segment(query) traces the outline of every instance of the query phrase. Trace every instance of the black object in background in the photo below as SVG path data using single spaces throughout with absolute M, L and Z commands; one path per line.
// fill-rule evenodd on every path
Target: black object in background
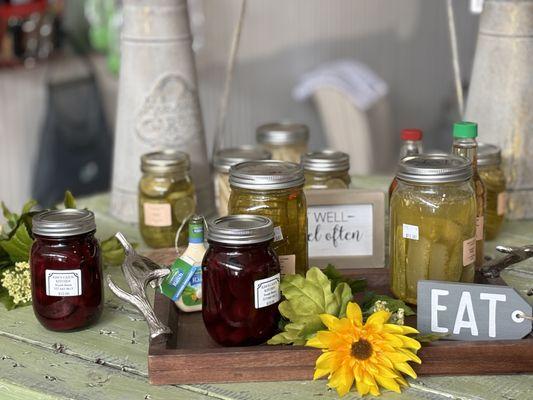
M 44 207 L 52 206 L 63 199 L 65 190 L 71 190 L 75 196 L 85 195 L 108 190 L 110 184 L 112 152 L 112 137 L 108 130 L 93 69 L 88 77 L 60 83 L 49 83 L 46 118 L 40 137 L 40 143 L 33 184 L 33 197 Z

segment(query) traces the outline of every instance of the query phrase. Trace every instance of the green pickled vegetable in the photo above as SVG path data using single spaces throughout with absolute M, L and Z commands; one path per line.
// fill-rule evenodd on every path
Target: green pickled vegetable
M 432 186 L 399 185 L 392 195 L 391 204 L 390 256 L 393 293 L 399 298 L 409 303 L 416 304 L 417 284 L 419 280 L 436 280 L 473 282 L 475 265 L 474 261 L 476 202 L 472 186 L 468 182 L 444 184 Z M 404 224 L 410 225 L 404 228 Z
M 485 228 L 485 238 L 488 240 L 493 240 L 499 232 L 504 219 L 505 209 L 505 197 L 506 183 L 504 174 L 499 166 L 489 166 L 485 167 L 479 167 L 479 174 L 485 186 L 486 192 Z
M 351 183 L 351 179 L 348 171 L 319 172 L 311 171 L 305 170 L 305 189 L 348 189 Z
M 178 177 L 170 175 L 145 174 L 139 183 L 139 221 L 141 234 L 144 240 L 149 246 L 154 248 L 173 247 L 175 243 L 175 237 L 180 226 L 186 223 L 189 217 L 195 213 L 196 207 L 196 198 L 194 185 L 187 176 Z M 178 243 L 182 247 L 187 244 L 187 231 L 186 226 L 180 232 Z
M 295 273 L 304 274 L 308 269 L 307 226 L 307 208 L 305 196 L 301 187 L 281 190 L 260 191 L 238 188 L 232 188 L 228 209 L 230 215 L 239 214 L 252 214 L 265 216 L 271 219 L 275 227 L 279 227 L 278 236 L 273 242 L 272 247 L 280 258 L 283 273 L 285 264 L 290 271 L 292 262 L 290 256 L 294 256 Z

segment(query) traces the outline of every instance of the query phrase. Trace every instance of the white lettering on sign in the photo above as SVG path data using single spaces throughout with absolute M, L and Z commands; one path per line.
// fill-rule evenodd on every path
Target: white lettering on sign
M 455 334 L 459 334 L 462 328 L 470 329 L 473 336 L 478 336 L 478 330 L 475 318 L 474 313 L 471 295 L 469 292 L 464 291 L 461 296 L 454 326 L 453 333 Z M 468 320 L 463 319 L 465 311 L 468 313 Z
M 373 204 L 357 204 L 355 205 L 345 205 L 313 206 L 308 208 L 308 235 L 309 257 L 348 256 L 369 256 L 373 254 Z
M 418 284 L 417 297 L 417 328 L 423 334 L 437 333 L 446 335 L 446 339 L 459 340 L 495 340 L 518 339 L 522 338 L 531 332 L 532 325 L 531 321 L 517 318 L 518 315 L 532 316 L 532 307 L 513 288 L 505 286 L 472 284 L 423 280 L 419 280 Z
M 419 230 L 418 226 L 406 224 L 403 224 L 403 238 L 414 240 L 419 240 Z
M 489 322 L 488 320 L 489 328 L 489 337 L 496 337 L 496 305 L 498 301 L 505 302 L 507 297 L 502 294 L 480 293 L 480 300 L 489 300 Z
M 446 311 L 447 307 L 439 304 L 438 296 L 446 296 L 450 293 L 446 290 L 433 289 L 431 292 L 431 331 L 437 333 L 448 333 L 448 329 L 444 327 L 440 327 L 438 324 L 438 311 Z

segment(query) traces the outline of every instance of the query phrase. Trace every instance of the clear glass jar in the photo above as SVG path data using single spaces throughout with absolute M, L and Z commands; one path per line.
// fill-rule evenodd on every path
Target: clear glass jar
M 93 213 L 87 210 L 66 209 L 60 210 L 44 211 L 34 216 L 32 230 L 35 240 L 32 246 L 30 260 L 33 310 L 40 323 L 47 329 L 58 331 L 64 331 L 83 328 L 96 322 L 100 317 L 103 310 L 103 289 L 101 251 L 97 240 L 94 236 L 96 227 Z
M 302 156 L 301 162 L 304 169 L 305 177 L 305 189 L 348 189 L 351 183 L 351 179 L 349 174 L 350 162 L 349 155 L 343 152 L 329 150 L 310 152 Z
M 257 142 L 265 149 L 271 153 L 273 160 L 279 160 L 296 163 L 300 163 L 301 156 L 308 152 L 309 130 L 305 124 L 291 123 L 269 123 L 258 127 L 256 133 Z
M 282 275 L 298 273 L 304 274 L 308 268 L 307 213 L 307 204 L 303 189 L 304 181 L 304 175 L 302 167 L 297 164 L 280 161 L 252 161 L 238 164 L 230 169 L 230 180 L 231 192 L 229 204 L 229 214 L 251 214 L 260 215 L 270 218 L 274 224 L 274 238 L 273 247 L 280 261 Z
M 280 316 L 278 309 L 280 297 L 280 267 L 276 254 L 271 246 L 274 235 L 272 221 L 265 217 L 246 215 L 233 215 L 216 219 L 209 225 L 208 236 L 209 248 L 203 260 L 202 267 L 203 280 L 202 284 L 203 302 L 202 314 L 207 331 L 216 342 L 224 346 L 254 345 L 263 343 L 276 333 Z
M 484 184 L 486 193 L 485 225 L 485 239 L 490 240 L 495 239 L 499 232 L 504 221 L 506 208 L 506 180 L 505 175 L 501 166 L 501 151 L 499 147 L 492 144 L 478 143 L 478 170 L 480 177 Z
M 432 280 L 473 282 L 475 269 L 476 233 L 476 199 L 471 181 L 472 171 L 471 165 L 466 159 L 450 155 L 419 155 L 404 159 L 400 163 L 397 175 L 398 185 L 392 196 L 390 204 L 390 240 L 389 245 L 392 283 L 392 291 L 395 296 L 409 303 L 416 304 L 417 284 L 419 280 Z
M 214 176 L 215 202 L 217 211 L 219 216 L 224 216 L 228 214 L 228 203 L 230 195 L 229 175 L 229 171 L 232 166 L 245 161 L 262 160 L 271 160 L 271 154 L 266 150 L 250 146 L 241 146 L 239 147 L 223 149 L 216 152 L 213 158 Z
M 144 154 L 141 159 L 141 169 L 143 174 L 139 183 L 139 222 L 141 235 L 148 246 L 155 248 L 174 247 L 177 231 L 196 211 L 196 199 L 195 188 L 189 174 L 190 167 L 189 156 L 185 153 L 177 151 L 167 150 Z M 187 242 L 187 229 L 182 229 L 178 241 L 179 246 L 185 246 Z

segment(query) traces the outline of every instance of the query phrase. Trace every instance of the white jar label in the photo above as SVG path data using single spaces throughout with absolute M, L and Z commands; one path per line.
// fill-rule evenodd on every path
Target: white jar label
M 45 270 L 46 288 L 46 294 L 49 296 L 69 297 L 76 296 L 80 296 L 82 293 L 82 283 L 81 278 L 82 274 L 80 269 L 74 270 Z
M 463 242 L 463 266 L 466 266 L 471 264 L 475 262 L 476 254 L 476 237 L 473 237 L 464 241 Z
M 480 217 L 476 217 L 476 240 L 483 240 L 484 238 L 484 217 L 482 216 Z
M 419 240 L 419 230 L 418 226 L 406 224 L 403 224 L 403 238 L 414 240 Z
M 280 289 L 280 275 L 279 273 L 271 277 L 255 281 L 254 282 L 254 294 L 255 308 L 257 309 L 269 306 L 276 303 L 280 300 L 281 296 Z
M 295 255 L 293 254 L 291 255 L 286 255 L 278 256 L 279 261 L 280 265 L 281 274 L 282 276 L 289 275 L 294 275 L 295 273 Z
M 283 240 L 283 235 L 282 230 L 280 226 L 276 226 L 275 228 L 274 226 L 274 242 L 280 241 Z
M 144 215 L 144 222 L 147 226 L 162 227 L 167 227 L 172 225 L 171 209 L 171 205 L 167 203 L 144 203 L 143 207 Z
M 507 197 L 506 192 L 502 192 L 498 194 L 497 201 L 497 215 L 499 215 L 500 216 L 505 214 L 506 208 L 506 203 Z

